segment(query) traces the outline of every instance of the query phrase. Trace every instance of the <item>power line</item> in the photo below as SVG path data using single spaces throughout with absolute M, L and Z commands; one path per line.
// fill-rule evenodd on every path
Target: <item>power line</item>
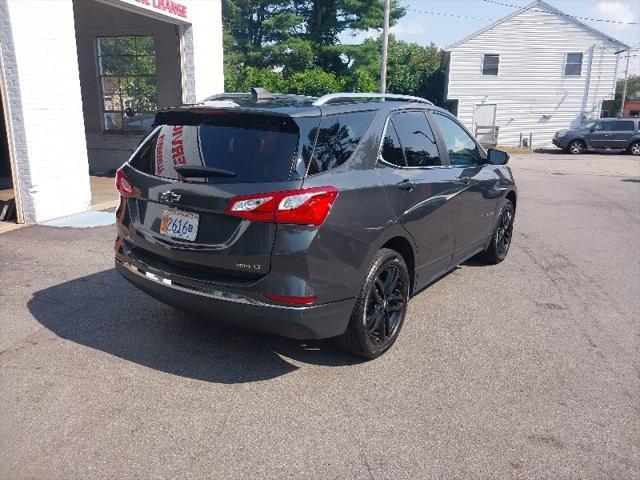
M 454 14 L 442 12 L 429 11 L 419 10 L 411 8 L 405 8 L 406 10 L 418 13 L 421 13 L 430 15 L 443 16 L 459 18 L 467 19 L 480 20 L 485 20 L 490 21 L 495 20 L 494 18 L 480 17 Z
M 557 12 L 559 15 L 571 18 L 590 21 L 599 22 L 609 23 L 623 25 L 633 25 L 638 26 L 640 23 L 638 22 L 629 22 L 598 18 L 578 16 L 567 14 L 563 12 Z M 483 0 L 484 2 L 507 7 L 511 8 L 515 8 L 519 10 L 524 10 L 526 7 L 501 2 L 493 0 Z

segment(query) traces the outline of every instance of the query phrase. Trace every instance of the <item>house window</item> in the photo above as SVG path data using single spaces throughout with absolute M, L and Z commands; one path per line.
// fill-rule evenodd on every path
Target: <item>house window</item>
M 97 41 L 99 73 L 103 105 L 103 119 L 105 131 L 138 131 L 148 129 L 152 124 L 157 105 L 156 66 L 153 36 L 125 36 L 123 37 L 99 37 Z
M 582 68 L 583 54 L 581 53 L 567 53 L 565 58 L 564 75 L 569 76 L 580 76 Z
M 499 54 L 483 54 L 482 75 L 485 76 L 497 76 L 499 67 Z

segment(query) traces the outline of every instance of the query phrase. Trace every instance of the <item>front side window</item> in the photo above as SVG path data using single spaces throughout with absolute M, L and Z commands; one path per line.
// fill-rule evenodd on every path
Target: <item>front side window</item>
M 153 115 L 157 109 L 156 65 L 153 36 L 127 36 L 125 37 L 99 37 L 97 41 L 99 72 L 99 77 L 102 94 L 104 130 L 109 131 L 135 131 L 146 130 L 153 124 Z
M 423 112 L 403 112 L 392 115 L 392 121 L 396 128 L 405 155 L 407 166 L 412 167 L 420 167 L 437 166 L 441 164 L 436 142 L 432 131 Z
M 580 76 L 582 68 L 583 54 L 581 53 L 567 53 L 565 58 L 564 75 L 569 76 Z
M 479 162 L 479 154 L 477 146 L 475 142 L 467 132 L 457 123 L 451 119 L 443 115 L 435 114 L 434 117 L 442 135 L 445 146 L 447 149 L 451 165 L 464 167 L 474 165 Z
M 320 173 L 336 167 L 344 163 L 352 156 L 366 131 L 375 112 L 367 111 L 324 116 L 319 126 L 311 130 L 309 138 L 317 138 L 308 170 L 308 175 Z
M 604 122 L 599 122 L 594 125 L 593 131 L 613 131 L 615 122 L 611 121 L 602 121 Z
M 497 76 L 499 68 L 499 54 L 483 54 L 482 76 Z

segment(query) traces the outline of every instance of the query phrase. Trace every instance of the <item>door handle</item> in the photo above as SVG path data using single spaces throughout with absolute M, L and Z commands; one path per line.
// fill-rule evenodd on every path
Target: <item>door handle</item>
M 406 191 L 410 191 L 414 188 L 415 184 L 413 181 L 406 179 L 396 184 L 396 187 L 402 190 Z
M 458 178 L 457 180 L 457 184 L 466 186 L 470 185 L 471 181 L 469 178 L 464 177 L 462 178 Z

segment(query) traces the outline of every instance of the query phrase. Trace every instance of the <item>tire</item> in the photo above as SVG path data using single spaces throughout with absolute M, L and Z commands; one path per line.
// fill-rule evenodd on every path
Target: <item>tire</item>
M 631 154 L 635 156 L 640 156 L 640 141 L 634 141 L 629 147 L 629 149 L 628 149 Z
M 569 143 L 569 144 L 567 148 L 567 152 L 571 154 L 581 154 L 585 152 L 586 150 L 586 145 L 584 141 L 580 140 L 574 140 Z
M 481 254 L 481 258 L 488 264 L 497 264 L 503 261 L 506 257 L 511 243 L 515 212 L 512 202 L 506 198 L 499 215 L 497 223 L 492 235 L 490 243 L 487 249 Z
M 337 345 L 348 352 L 369 359 L 377 358 L 387 351 L 395 342 L 403 325 L 406 314 L 409 296 L 410 280 L 408 270 L 404 259 L 398 252 L 388 249 L 381 249 L 375 256 L 356 301 L 347 329 L 343 334 L 335 338 Z

